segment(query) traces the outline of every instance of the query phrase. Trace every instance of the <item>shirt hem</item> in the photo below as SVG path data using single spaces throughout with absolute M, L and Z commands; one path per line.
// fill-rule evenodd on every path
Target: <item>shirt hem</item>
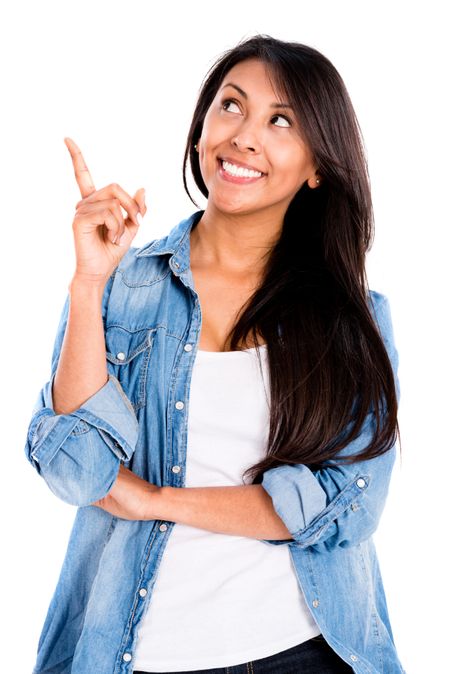
M 162 672 L 171 672 L 175 670 L 192 671 L 200 669 L 211 669 L 230 666 L 235 666 L 274 655 L 288 649 L 300 644 L 320 634 L 321 630 L 318 628 L 309 631 L 300 636 L 297 633 L 290 638 L 266 648 L 257 647 L 233 656 L 227 655 L 214 657 L 214 660 L 197 660 L 186 662 L 186 660 L 180 661 L 166 661 L 162 662 L 152 661 L 151 662 L 140 659 L 136 660 L 133 664 L 134 669 L 151 672 L 152 670 Z

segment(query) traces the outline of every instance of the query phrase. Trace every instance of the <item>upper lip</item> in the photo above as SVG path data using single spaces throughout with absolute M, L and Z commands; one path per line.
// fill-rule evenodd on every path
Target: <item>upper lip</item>
M 239 161 L 231 157 L 225 156 L 220 156 L 219 159 L 220 160 L 226 161 L 231 163 L 239 167 L 241 167 L 260 172 L 260 173 L 264 174 L 265 173 L 258 168 L 245 163 Z

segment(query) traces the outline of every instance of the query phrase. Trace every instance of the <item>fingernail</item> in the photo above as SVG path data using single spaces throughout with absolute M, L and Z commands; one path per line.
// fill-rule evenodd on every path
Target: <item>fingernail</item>
M 119 246 L 123 246 L 122 247 L 126 245 L 125 238 L 125 234 L 123 234 L 119 240 Z
M 117 234 L 112 240 L 112 243 L 115 244 L 116 244 L 116 243 L 118 236 Z
M 143 223 L 143 218 L 142 214 L 138 212 L 136 217 L 139 224 L 140 225 L 144 224 Z

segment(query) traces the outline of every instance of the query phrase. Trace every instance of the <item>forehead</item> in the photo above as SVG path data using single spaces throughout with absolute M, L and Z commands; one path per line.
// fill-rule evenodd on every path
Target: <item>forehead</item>
M 229 70 L 223 78 L 219 86 L 218 92 L 228 83 L 232 83 L 238 85 L 247 93 L 253 93 L 263 91 L 274 98 L 274 100 L 282 98 L 277 93 L 274 77 L 269 65 L 262 60 L 252 57 L 236 64 Z

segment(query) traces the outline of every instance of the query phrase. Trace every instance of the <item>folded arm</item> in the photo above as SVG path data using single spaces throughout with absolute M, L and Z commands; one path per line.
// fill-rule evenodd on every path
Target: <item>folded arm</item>
M 377 528 L 387 497 L 390 479 L 396 456 L 395 444 L 387 452 L 372 459 L 347 465 L 329 466 L 314 472 L 304 465 L 284 465 L 266 471 L 263 477 L 262 485 L 271 497 L 275 509 L 294 539 L 293 545 L 303 547 L 314 546 L 318 549 L 325 549 L 337 546 L 345 547 L 357 544 L 371 536 Z M 373 311 L 393 369 L 398 401 L 400 397 L 400 388 L 398 376 L 398 354 L 395 345 L 389 302 L 385 296 L 371 291 L 374 303 Z M 375 412 L 369 412 L 358 436 L 343 449 L 341 455 L 357 454 L 368 446 L 375 432 Z M 286 541 L 265 540 L 269 544 L 282 544 Z

